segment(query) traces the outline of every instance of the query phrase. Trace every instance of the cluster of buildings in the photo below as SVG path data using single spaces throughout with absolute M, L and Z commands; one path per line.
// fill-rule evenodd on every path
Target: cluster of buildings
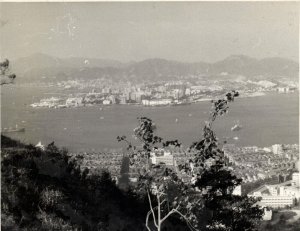
M 283 180 L 287 179 L 290 175 L 292 169 L 294 169 L 296 164 L 299 159 L 299 145 L 296 144 L 292 145 L 286 145 L 276 144 L 269 147 L 260 148 L 255 146 L 247 147 L 238 147 L 232 144 L 223 147 L 225 157 L 226 157 L 229 163 L 230 168 L 234 171 L 237 176 L 242 179 L 244 183 L 255 182 L 259 180 L 263 180 L 274 177 L 278 177 L 280 176 L 284 178 Z
M 251 196 L 259 199 L 259 200 L 258 204 L 262 207 L 271 209 L 290 208 L 297 204 L 299 204 L 300 198 L 300 183 L 299 170 L 298 168 L 298 172 L 294 172 L 292 175 L 292 179 L 288 181 L 279 184 L 267 185 L 263 185 L 249 193 L 248 196 Z
M 275 144 L 270 147 L 260 148 L 255 146 L 247 147 L 238 147 L 229 144 L 224 146 L 223 151 L 231 170 L 239 177 L 243 179 L 243 183 L 252 182 L 285 174 L 290 177 L 284 179 L 281 183 L 273 184 L 262 184 L 247 195 L 262 199 L 258 203 L 263 207 L 267 207 L 265 214 L 266 217 L 270 216 L 270 212 L 269 208 L 280 208 L 291 207 L 300 201 L 300 183 L 299 170 L 295 172 L 295 169 L 299 169 L 299 144 L 287 145 Z M 133 184 L 137 182 L 139 173 L 152 165 L 163 164 L 178 172 L 183 181 L 187 182 L 192 180 L 192 176 L 179 171 L 179 165 L 190 164 L 188 160 L 192 158 L 194 154 L 185 150 L 183 147 L 169 147 L 168 149 L 160 148 L 153 149 L 150 153 L 149 160 L 145 162 L 141 161 L 134 165 L 128 165 L 128 180 Z M 93 152 L 89 153 L 80 153 L 81 158 L 81 169 L 88 168 L 91 173 L 96 173 L 104 169 L 108 170 L 116 180 L 121 178 L 121 166 L 124 160 L 124 155 L 120 152 L 102 153 Z M 242 195 L 242 186 L 239 186 L 234 189 L 233 194 L 238 195 Z M 208 160 L 204 163 L 209 166 L 213 164 L 213 160 Z
M 268 148 L 248 147 L 243 147 L 239 148 L 231 146 L 224 146 L 224 153 L 230 163 L 233 163 L 238 166 L 243 166 L 239 168 L 230 167 L 237 176 L 242 176 L 244 182 L 248 180 L 253 181 L 261 179 L 286 172 L 287 174 L 292 176 L 290 180 L 284 179 L 283 183 L 271 184 L 263 184 L 248 194 L 248 196 L 254 197 L 260 200 L 256 203 L 264 209 L 263 220 L 271 220 L 272 218 L 273 209 L 291 208 L 296 205 L 300 205 L 300 176 L 299 169 L 300 165 L 299 154 L 299 144 L 287 145 L 275 144 Z M 151 164 L 160 164 L 162 163 L 177 170 L 179 164 L 186 164 L 193 154 L 189 152 L 184 152 L 184 150 L 178 148 L 173 150 L 155 149 L 150 153 L 150 160 Z M 242 184 L 233 189 L 233 195 L 242 195 Z M 191 182 L 193 179 L 191 176 L 180 174 L 180 177 L 185 181 Z M 242 158 L 238 159 L 236 155 L 230 155 L 230 149 L 236 151 L 235 154 L 239 153 Z M 211 165 L 213 161 L 209 160 L 204 164 Z M 291 170 L 293 174 L 288 174 Z
M 30 105 L 30 106 L 34 108 L 43 107 L 54 108 L 61 107 L 65 107 L 65 105 L 63 99 L 56 97 L 50 97 L 52 98 L 41 99 L 40 102 L 34 103 Z
M 295 167 L 299 159 L 299 145 L 296 144 L 292 145 L 285 145 L 277 144 L 270 146 L 272 147 L 259 148 L 255 146 L 247 147 L 239 147 L 232 144 L 228 144 L 223 146 L 224 155 L 228 162 L 228 166 L 237 176 L 243 180 L 243 183 L 255 182 L 259 180 L 263 180 L 274 177 L 285 176 L 282 181 L 288 180 L 291 176 L 291 172 Z M 178 169 L 178 166 L 186 164 L 189 159 L 193 158 L 193 153 L 187 151 L 182 147 L 170 147 L 167 149 L 153 149 L 150 155 L 150 163 L 140 163 L 141 166 L 130 166 L 130 172 L 133 175 L 146 165 L 163 163 L 170 167 L 174 166 L 174 169 Z M 118 153 L 112 153 L 108 154 L 100 153 L 81 153 L 84 157 L 85 161 L 81 166 L 95 166 L 93 168 L 105 166 L 117 166 L 115 169 L 119 169 L 119 164 L 121 166 L 122 154 Z M 213 163 L 208 159 L 205 164 L 210 165 Z M 115 171 L 116 175 L 119 171 Z
M 102 105 L 119 104 L 137 104 L 147 106 L 159 106 L 187 104 L 206 100 L 210 100 L 219 97 L 229 90 L 235 89 L 241 93 L 241 96 L 247 97 L 264 95 L 264 92 L 271 91 L 282 93 L 288 93 L 293 92 L 298 89 L 298 84 L 293 82 L 275 83 L 266 80 L 254 81 L 248 80 L 244 77 L 237 77 L 233 79 L 219 80 L 199 78 L 193 78 L 184 80 L 168 81 L 164 81 L 152 83 L 148 82 L 138 83 L 133 83 L 128 81 L 116 82 L 104 78 L 88 80 L 69 80 L 56 83 L 59 89 L 63 89 L 64 93 L 69 93 L 69 97 L 65 96 L 56 101 L 52 98 L 47 99 L 43 99 L 38 103 L 33 103 L 31 107 L 45 107 L 56 108 L 69 107 L 88 106 L 98 104 Z M 79 89 L 83 93 L 77 93 Z
M 285 173 L 292 177 L 288 179 L 286 178 L 283 182 L 274 184 L 265 183 L 247 194 L 260 200 L 256 203 L 264 209 L 263 220 L 272 220 L 272 214 L 274 209 L 291 208 L 296 205 L 300 205 L 300 176 L 299 169 L 300 165 L 299 156 L 299 144 L 287 145 L 275 144 L 270 147 L 260 148 L 255 146 L 247 147 L 237 147 L 233 145 L 225 145 L 223 151 L 232 171 L 239 177 L 243 179 L 243 183 L 252 182 Z M 153 165 L 162 164 L 178 172 L 180 178 L 185 182 L 193 182 L 193 176 L 179 171 L 179 165 L 189 164 L 193 172 L 193 167 L 189 161 L 194 154 L 185 150 L 183 147 L 169 147 L 168 149 L 160 148 L 155 148 L 150 152 L 150 156 L 148 161 L 144 159 L 138 162 L 134 165 L 129 165 L 129 159 L 120 152 L 101 153 L 97 152 L 81 153 L 73 156 L 80 157 L 81 161 L 80 165 L 82 170 L 89 169 L 89 174 L 100 174 L 104 170 L 108 170 L 119 186 L 126 188 L 129 184 L 136 185 L 141 171 L 145 171 L 145 168 L 149 168 Z M 233 195 L 242 195 L 243 184 L 233 188 Z M 124 167 L 124 160 L 127 158 L 126 173 L 120 169 Z M 213 160 L 208 159 L 205 164 L 209 166 L 213 164 Z
M 58 97 L 50 97 L 52 98 L 41 99 L 40 102 L 34 103 L 33 102 L 30 106 L 34 108 L 46 107 L 47 108 L 62 108 L 73 107 L 77 107 L 84 106 L 84 104 L 83 97 L 72 97 L 65 99 Z
M 88 169 L 90 174 L 100 175 L 100 174 L 103 170 L 107 170 L 111 175 L 114 179 L 120 175 L 121 166 L 123 158 L 123 154 L 119 152 L 101 153 L 103 152 L 80 152 L 82 153 L 72 154 L 72 156 L 77 157 L 77 160 L 80 160 L 80 166 L 81 170 Z
M 260 200 L 256 203 L 264 209 L 264 213 L 263 220 L 272 220 L 272 211 L 275 209 L 288 208 L 292 208 L 294 205 L 299 204 L 300 198 L 299 158 L 299 145 L 297 144 L 289 145 L 275 144 L 270 147 L 260 148 L 255 146 L 247 147 L 237 147 L 234 145 L 225 145 L 223 149 L 225 157 L 227 158 L 230 167 L 237 176 L 243 179 L 243 184 L 260 182 L 255 189 L 248 193 L 248 196 L 254 197 Z M 277 178 L 278 180 L 272 183 L 266 179 Z

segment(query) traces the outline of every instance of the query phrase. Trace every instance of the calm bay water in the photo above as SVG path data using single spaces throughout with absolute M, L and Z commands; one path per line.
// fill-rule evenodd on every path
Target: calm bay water
M 156 122 L 158 135 L 168 139 L 179 139 L 186 147 L 201 136 L 204 121 L 209 118 L 210 102 L 203 102 L 196 104 L 181 106 L 148 108 L 140 106 L 123 106 L 119 105 L 111 106 L 98 106 L 77 108 L 55 109 L 33 109 L 28 105 L 51 95 L 43 93 L 54 91 L 48 89 L 29 87 L 19 87 L 15 85 L 2 87 L 1 96 L 1 121 L 2 127 L 13 127 L 17 124 L 26 128 L 25 133 L 11 133 L 10 136 L 25 142 L 35 144 L 40 141 L 44 144 L 54 141 L 57 145 L 66 147 L 72 151 L 76 151 L 92 149 L 99 150 L 106 148 L 119 148 L 125 146 L 117 142 L 116 137 L 120 135 L 125 135 L 131 138 L 134 129 L 137 125 L 137 116 L 147 116 Z M 240 146 L 256 145 L 262 147 L 277 143 L 292 144 L 299 142 L 299 102 L 298 93 L 288 94 L 276 94 L 272 93 L 262 97 L 244 98 L 238 98 L 234 103 L 230 104 L 230 112 L 217 120 L 214 126 L 216 133 L 220 140 L 227 139 L 229 143 L 234 143 Z M 239 131 L 233 132 L 229 129 L 238 121 L 244 127 Z M 232 137 L 238 137 L 238 140 L 233 140 Z

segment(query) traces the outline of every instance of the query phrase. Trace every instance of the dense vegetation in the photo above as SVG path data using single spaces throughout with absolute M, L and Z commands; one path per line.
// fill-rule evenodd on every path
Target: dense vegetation
M 10 68 L 9 67 L 10 63 L 9 60 L 5 59 L 7 60 L 5 60 L 1 62 L 0 63 L 0 76 L 1 80 L 0 85 L 9 84 L 9 83 L 13 83 L 13 82 L 16 77 L 16 75 L 10 72 Z
M 2 230 L 10 230 L 17 228 L 24 230 L 143 230 L 143 222 L 140 220 L 145 213 L 141 200 L 137 199 L 135 195 L 129 192 L 126 193 L 119 190 L 110 177 L 109 173 L 105 172 L 100 176 L 92 176 L 88 174 L 88 170 L 81 172 L 77 164 L 76 158 L 70 158 L 65 150 L 60 150 L 53 144 L 48 145 L 44 151 L 29 145 L 15 145 L 18 143 L 4 136 L 1 136 L 2 148 L 2 158 L 1 169 L 2 173 L 1 190 L 2 198 L 1 202 L 2 212 Z
M 275 211 L 273 214 L 273 216 L 272 221 L 265 221 L 261 222 L 260 229 L 262 231 L 299 231 L 300 229 L 300 223 L 299 214 L 298 216 L 296 212 L 285 210 L 287 211 Z

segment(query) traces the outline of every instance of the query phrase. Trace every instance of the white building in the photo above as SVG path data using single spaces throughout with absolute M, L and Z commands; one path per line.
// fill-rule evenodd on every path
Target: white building
M 155 99 L 151 100 L 142 100 L 142 104 L 145 106 L 159 106 L 168 105 L 172 103 L 172 99 Z
M 266 208 L 264 208 L 264 211 L 263 220 L 267 221 L 272 219 L 272 210 L 271 209 L 269 210 Z
M 256 146 L 250 146 L 246 147 L 243 147 L 243 151 L 247 152 L 252 153 L 258 152 L 258 147 Z
M 70 107 L 72 106 L 77 107 L 82 105 L 83 103 L 83 98 L 81 97 L 77 97 L 79 98 L 68 98 L 66 101 L 66 106 Z
M 271 196 L 263 196 L 261 202 L 260 200 L 261 204 L 262 204 L 268 207 L 277 208 L 282 208 L 288 206 L 292 206 L 294 204 L 294 200 L 293 196 L 277 196 L 279 195 L 274 196 L 270 195 Z
M 168 151 L 163 150 L 165 149 L 155 149 L 157 150 L 153 150 L 150 154 L 150 157 L 151 163 L 155 165 L 158 164 L 163 163 L 170 166 L 174 166 L 175 164 L 174 156 Z
M 299 187 L 292 186 L 272 185 L 265 185 L 252 192 L 249 196 L 257 197 L 261 198 L 260 205 L 263 207 L 282 208 L 288 206 L 293 206 L 296 198 L 297 200 L 300 196 L 300 194 Z
M 191 93 L 191 89 L 190 88 L 186 88 L 185 91 L 185 95 L 189 96 Z
M 288 88 L 290 87 L 281 87 L 277 88 L 278 92 L 281 93 L 288 93 L 290 89 Z
M 272 146 L 272 152 L 277 155 L 280 154 L 284 153 L 283 152 L 283 145 L 281 144 L 275 144 L 273 145 Z
M 276 186 L 267 186 L 269 185 L 266 186 L 272 196 L 277 196 L 278 194 L 278 190 Z
M 263 194 L 259 191 L 254 191 L 256 192 L 253 192 L 252 196 L 257 197 L 261 197 L 262 195 Z
M 296 186 L 300 187 L 300 173 L 298 172 L 296 172 L 292 174 L 292 183 Z
M 166 156 L 156 157 L 156 164 L 163 163 L 167 165 L 172 166 L 174 165 L 174 158 L 171 154 L 170 156 Z
M 41 99 L 39 103 L 34 103 L 29 106 L 36 108 L 37 107 L 47 107 L 52 108 L 57 106 L 63 102 L 64 101 L 60 98 L 54 97 L 50 97 L 52 98 Z
M 291 186 L 280 186 L 279 191 L 279 195 L 282 196 L 292 196 L 294 198 L 298 198 L 296 199 L 300 198 L 300 189 L 299 187 Z
M 242 194 L 241 185 L 237 185 L 239 186 L 235 187 L 232 193 L 234 195 L 241 196 Z
M 103 101 L 103 105 L 107 105 L 111 104 L 111 101 L 107 99 L 106 99 L 104 100 Z
M 263 150 L 264 151 L 268 153 L 272 152 L 272 150 L 270 148 L 264 147 Z

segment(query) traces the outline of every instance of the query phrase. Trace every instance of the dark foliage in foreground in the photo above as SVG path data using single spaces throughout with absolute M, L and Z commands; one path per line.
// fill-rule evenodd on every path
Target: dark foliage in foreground
M 10 69 L 9 67 L 10 63 L 8 59 L 4 59 L 6 60 L 0 62 L 0 85 L 8 84 L 13 83 L 13 82 L 16 77 L 16 75 L 12 73 L 10 73 Z
M 93 176 L 87 175 L 88 171 L 81 171 L 74 158 L 68 157 L 66 150 L 61 150 L 51 144 L 43 151 L 32 146 L 26 145 L 16 146 L 19 142 L 14 141 L 9 138 L 1 135 L 2 149 L 2 154 L 1 171 L 2 177 L 1 186 L 2 230 L 113 230 L 143 230 L 143 222 L 139 220 L 144 218 L 146 212 L 143 207 L 143 203 L 133 193 L 120 191 L 110 177 L 109 173 L 105 172 L 100 176 Z
M 283 211 L 277 212 L 279 211 L 274 211 L 272 220 L 270 221 L 263 221 L 260 226 L 260 230 L 263 231 L 299 231 L 300 229 L 300 219 L 296 219 L 294 218 L 298 215 L 293 211 Z

